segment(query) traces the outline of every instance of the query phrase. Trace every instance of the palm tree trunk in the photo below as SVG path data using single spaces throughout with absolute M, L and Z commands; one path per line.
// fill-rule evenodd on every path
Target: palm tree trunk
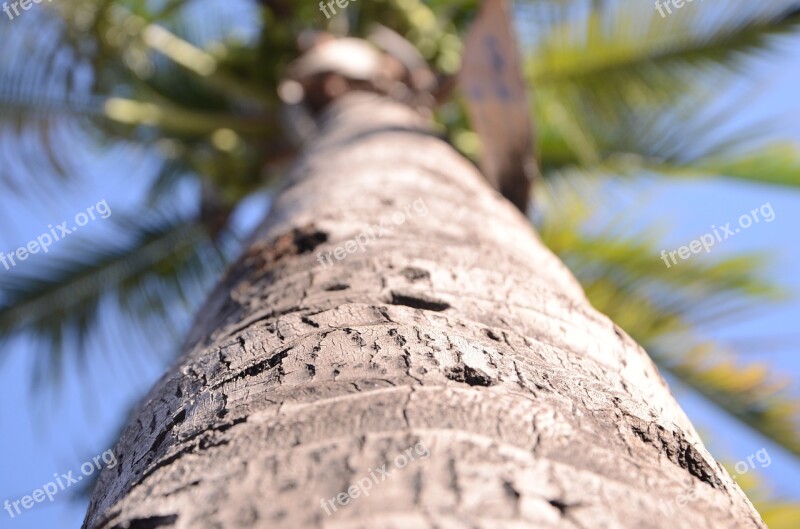
M 408 108 L 374 95 L 351 94 L 332 106 L 321 120 L 321 131 L 292 172 L 268 219 L 254 234 L 251 245 L 210 296 L 175 367 L 153 389 L 116 447 L 118 466 L 104 472 L 95 491 L 84 526 L 88 528 L 533 528 L 765 528 L 750 502 L 707 451 L 645 352 L 612 322 L 591 308 L 574 277 L 538 240 L 527 220 L 487 185 L 475 168 L 429 131 L 425 121 Z

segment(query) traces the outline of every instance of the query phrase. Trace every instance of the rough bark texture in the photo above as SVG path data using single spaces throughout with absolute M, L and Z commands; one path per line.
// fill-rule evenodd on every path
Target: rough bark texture
M 645 352 L 609 320 L 591 308 L 574 277 L 536 238 L 528 221 L 486 184 L 480 174 L 448 145 L 428 133 L 424 122 L 408 109 L 372 96 L 353 94 L 328 111 L 321 130 L 278 197 L 269 218 L 253 237 L 251 248 L 228 273 L 203 310 L 175 368 L 155 386 L 116 448 L 119 465 L 102 473 L 87 515 L 87 528 L 583 528 L 761 528 L 766 527 L 741 491 L 707 451 Z M 422 198 L 428 215 L 415 213 L 365 247 L 326 267 L 317 259 Z M 390 477 L 374 480 L 370 491 L 327 510 L 320 504 L 367 478 L 385 464 Z M 425 446 L 430 453 L 401 468 L 398 456 L 413 446 Z

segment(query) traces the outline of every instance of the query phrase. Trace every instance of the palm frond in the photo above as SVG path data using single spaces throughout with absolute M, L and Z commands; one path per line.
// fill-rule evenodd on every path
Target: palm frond
M 665 19 L 649 4 L 632 1 L 609 3 L 596 3 L 583 16 L 573 17 L 559 25 L 546 26 L 532 58 L 531 72 L 535 83 L 544 85 L 550 83 L 612 83 L 619 80 L 617 76 L 647 75 L 654 67 L 662 71 L 694 65 L 737 68 L 748 53 L 769 49 L 772 37 L 789 34 L 800 24 L 800 3 L 788 0 L 759 4 L 734 0 L 710 5 L 698 3 L 679 10 Z M 569 3 L 563 8 L 575 12 L 575 3 Z M 685 79 L 671 79 L 681 84 Z M 716 16 L 709 17 L 712 8 Z
M 740 164 L 735 168 L 724 162 L 764 132 L 765 127 L 750 126 L 733 129 L 728 125 L 733 115 L 756 96 L 757 87 L 721 105 L 716 87 L 741 80 L 742 67 L 773 52 L 777 37 L 798 28 L 800 3 L 784 1 L 770 4 L 723 10 L 724 16 L 708 17 L 711 6 L 697 3 L 663 20 L 650 5 L 628 2 L 601 4 L 577 13 L 573 2 L 560 9 L 574 14 L 556 25 L 537 28 L 543 36 L 531 44 L 528 75 L 532 82 L 539 123 L 541 162 L 546 174 L 570 164 L 592 166 L 622 154 L 679 166 L 702 166 L 708 157 L 708 168 L 731 169 L 739 178 L 759 178 L 751 172 L 745 177 Z M 763 181 L 789 183 L 794 180 L 774 172 L 780 167 L 773 163 Z
M 698 256 L 669 268 L 663 262 L 655 242 L 659 239 L 654 230 L 619 230 L 616 226 L 630 226 L 629 222 L 615 218 L 599 221 L 594 217 L 595 209 L 581 194 L 569 191 L 568 184 L 557 181 L 555 191 L 547 185 L 540 186 L 539 194 L 543 209 L 539 231 L 545 243 L 564 260 L 582 284 L 592 304 L 624 329 L 647 350 L 658 365 L 688 387 L 706 397 L 721 410 L 800 456 L 800 402 L 790 395 L 785 382 L 771 368 L 758 364 L 741 365 L 733 354 L 701 337 L 703 330 L 720 323 L 738 321 L 752 312 L 756 302 L 773 302 L 784 298 L 781 290 L 759 277 L 756 272 L 763 268 L 764 258 L 753 255 L 738 255 L 709 262 Z M 589 234 L 584 227 L 588 218 L 593 218 L 594 229 Z M 584 184 L 583 193 L 596 188 Z
M 760 182 L 796 187 L 800 185 L 800 146 L 790 143 L 775 143 L 767 145 L 763 148 L 737 155 L 736 154 L 720 155 L 707 158 L 686 169 L 704 173 Z
M 206 234 L 204 227 L 193 221 L 148 223 L 124 221 L 118 225 L 117 236 L 126 239 L 126 243 L 78 241 L 72 244 L 64 258 L 51 253 L 42 263 L 27 262 L 25 267 L 0 276 L 0 339 L 5 340 L 22 333 L 36 337 L 42 354 L 36 357 L 35 380 L 53 379 L 60 371 L 69 354 L 81 360 L 89 334 L 97 328 L 101 312 L 108 309 L 108 302 L 132 316 L 129 321 L 138 323 L 143 336 L 158 336 L 175 329 L 183 325 L 191 309 L 219 272 L 224 262 L 218 251 Z M 152 334 L 153 327 L 159 332 Z

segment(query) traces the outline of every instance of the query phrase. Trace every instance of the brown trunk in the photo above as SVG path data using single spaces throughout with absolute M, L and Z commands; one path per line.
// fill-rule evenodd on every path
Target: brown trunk
M 498 528 L 765 528 L 760 518 L 738 487 L 710 456 L 645 352 L 614 324 L 591 308 L 574 277 L 537 239 L 528 221 L 487 185 L 477 170 L 446 144 L 428 133 L 426 124 L 409 109 L 371 95 L 353 93 L 327 112 L 319 134 L 293 172 L 265 224 L 254 234 L 251 247 L 226 276 L 204 308 L 176 366 L 157 384 L 115 449 L 120 464 L 102 474 L 87 515 L 87 528 Z

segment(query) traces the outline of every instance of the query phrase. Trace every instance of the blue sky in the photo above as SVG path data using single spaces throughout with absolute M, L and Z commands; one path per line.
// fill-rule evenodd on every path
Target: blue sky
M 81 365 L 70 363 L 61 388 L 32 391 L 29 383 L 31 358 L 35 353 L 30 343 L 20 340 L 4 345 L 0 365 L 0 490 L 0 502 L 18 499 L 50 481 L 55 473 L 79 472 L 80 465 L 111 448 L 119 420 L 166 367 L 167 358 L 143 354 L 141 358 L 115 359 L 113 349 L 95 345 L 91 361 Z M 616 189 L 636 205 L 629 219 L 644 226 L 656 222 L 669 229 L 662 248 L 671 250 L 709 231 L 709 227 L 737 219 L 741 215 L 769 201 L 775 213 L 774 222 L 753 226 L 714 248 L 715 255 L 750 250 L 767 250 L 776 257 L 768 273 L 795 298 L 785 305 L 765 307 L 747 319 L 716 330 L 713 335 L 721 341 L 779 337 L 780 341 L 765 348 L 751 347 L 746 357 L 770 362 L 776 370 L 800 380 L 800 360 L 798 356 L 800 303 L 800 191 L 718 179 L 701 181 L 650 182 Z M 688 413 L 707 435 L 714 454 L 734 463 L 766 447 L 773 462 L 762 471 L 776 491 L 800 502 L 800 466 L 778 448 L 756 434 L 719 415 L 704 400 L 675 391 Z M 105 176 L 100 169 L 86 178 L 91 185 L 69 193 L 81 199 L 65 197 L 53 201 L 47 211 L 0 211 L 0 240 L 7 249 L 23 244 L 55 219 L 68 218 L 76 212 L 75 204 L 92 204 L 105 197 L 112 206 L 129 203 L 137 191 L 127 187 L 120 191 L 120 175 Z M 753 74 L 764 78 L 765 91 L 737 118 L 746 123 L 749 118 L 778 114 L 782 133 L 800 142 L 800 109 L 796 93 L 800 82 L 800 51 L 759 67 Z M 40 504 L 12 520 L 0 510 L 0 527 L 43 529 L 79 527 L 86 504 L 70 500 L 71 488 L 57 494 L 53 503 Z M 102 225 L 87 225 L 87 235 L 103 232 Z M 797 51 L 800 39 L 789 40 Z

